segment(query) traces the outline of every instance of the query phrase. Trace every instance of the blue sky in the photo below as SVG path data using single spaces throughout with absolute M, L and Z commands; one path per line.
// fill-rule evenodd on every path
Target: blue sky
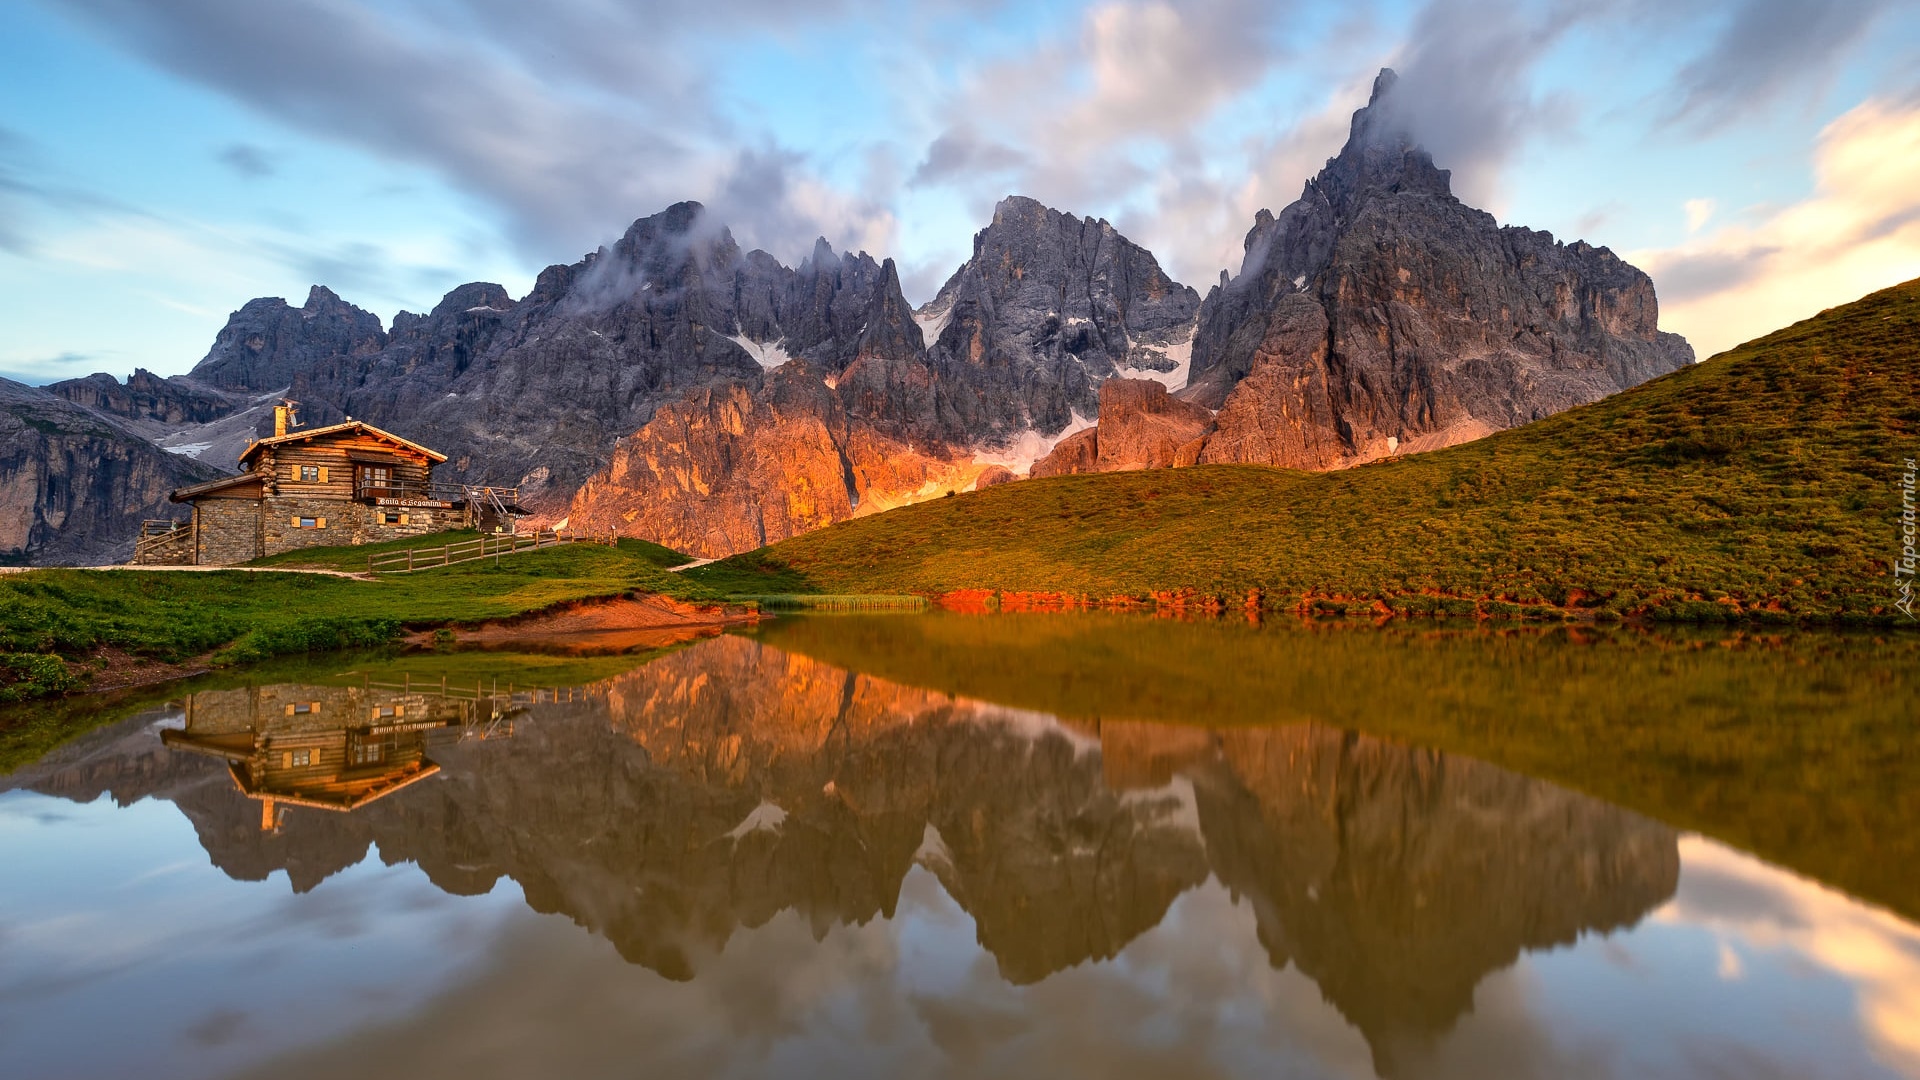
M 584 0 L 275 0 L 17 0 L 0 8 L 0 371 L 36 383 L 97 371 L 183 373 L 203 354 L 228 313 L 255 295 L 301 298 L 317 282 L 382 316 L 427 308 L 459 282 L 493 279 L 522 294 L 544 264 L 574 261 L 640 217 L 686 197 L 712 205 L 743 241 L 795 262 L 815 237 L 898 259 L 910 300 L 924 302 L 965 255 L 999 197 L 1016 192 L 1115 223 L 1198 288 L 1237 266 L 1240 241 L 1258 208 L 1280 209 L 1339 144 L 1378 67 L 1391 63 L 1423 104 L 1415 123 L 1463 198 L 1510 222 L 1611 246 L 1654 274 L 1667 327 L 1688 334 L 1704 354 L 1920 272 L 1920 5 L 1889 0 L 1423 0 L 1325 4 L 1276 0 L 1121 0 L 1012 4 L 710 0 L 702 4 Z

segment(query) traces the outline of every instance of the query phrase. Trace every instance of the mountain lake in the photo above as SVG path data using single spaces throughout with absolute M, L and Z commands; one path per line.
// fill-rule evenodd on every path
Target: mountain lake
M 365 1077 L 1920 1077 L 1920 636 L 1829 632 L 1170 619 L 1126 614 L 795 615 L 723 635 L 629 634 L 515 642 L 514 650 L 325 655 L 15 710 L 15 718 L 82 732 L 0 776 L 0 1076 L 40 1078 Z

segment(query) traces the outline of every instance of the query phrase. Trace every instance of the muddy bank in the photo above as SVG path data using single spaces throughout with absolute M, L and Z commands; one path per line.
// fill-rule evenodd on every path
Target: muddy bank
M 446 644 L 450 633 L 453 643 L 481 645 L 522 641 L 529 638 L 547 638 L 620 633 L 716 630 L 729 626 L 753 624 L 764 616 L 744 605 L 695 604 L 651 594 L 629 594 L 622 597 L 579 601 L 519 616 L 471 625 L 421 631 L 409 638 L 411 644 Z

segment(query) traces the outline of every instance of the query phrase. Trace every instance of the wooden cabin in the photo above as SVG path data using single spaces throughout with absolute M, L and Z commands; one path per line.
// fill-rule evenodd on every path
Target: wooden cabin
M 242 474 L 175 490 L 169 498 L 192 507 L 190 521 L 153 523 L 135 551 L 134 565 L 230 565 L 303 547 L 365 544 L 456 528 L 511 529 L 517 490 L 435 483 L 431 472 L 446 456 L 363 422 L 353 421 L 307 430 L 291 430 L 292 406 L 276 407 L 275 435 L 253 442 L 241 456 Z

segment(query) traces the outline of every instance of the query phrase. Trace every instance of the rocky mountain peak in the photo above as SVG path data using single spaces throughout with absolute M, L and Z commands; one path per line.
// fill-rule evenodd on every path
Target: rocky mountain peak
M 636 220 L 613 247 L 613 254 L 627 267 L 638 271 L 649 281 L 668 281 L 681 277 L 689 267 L 702 271 L 731 267 L 741 259 L 741 252 L 729 229 L 709 214 L 701 203 L 685 200 L 653 215 Z
M 313 285 L 302 308 L 292 308 L 283 297 L 255 298 L 232 314 L 207 355 L 191 372 L 192 379 L 220 389 L 257 393 L 287 388 L 299 373 L 324 360 L 342 356 L 371 356 L 386 345 L 386 334 L 377 315 L 346 302 L 325 286 Z
M 500 311 L 510 310 L 516 303 L 503 286 L 489 282 L 474 282 L 461 285 L 448 292 L 430 313 L 430 317 L 437 318 L 469 311 L 476 308 L 484 308 Z
M 1174 372 L 1181 367 L 1199 300 L 1195 291 L 1167 277 L 1151 253 L 1130 241 L 1103 219 L 1082 219 L 1023 196 L 1010 196 L 997 204 L 991 223 L 975 235 L 973 256 L 957 270 L 918 316 L 929 348 L 929 364 L 949 391 L 957 439 L 989 446 L 1031 430 L 1050 436 L 1097 411 L 1099 384 L 1126 371 Z
M 1449 171 L 1437 168 L 1430 154 L 1416 142 L 1410 130 L 1402 98 L 1397 94 L 1398 76 L 1391 68 L 1383 68 L 1376 78 L 1368 105 L 1353 113 L 1348 143 L 1317 177 L 1307 183 L 1303 199 L 1319 195 L 1329 200 L 1343 216 L 1349 216 L 1369 193 L 1382 192 L 1451 196 Z
M 1691 362 L 1691 349 L 1677 336 L 1660 332 L 1652 281 L 1602 248 L 1557 243 L 1545 233 L 1500 226 L 1492 216 L 1451 196 L 1450 177 L 1410 135 L 1397 76 L 1386 68 L 1376 80 L 1369 104 L 1354 114 L 1349 142 L 1278 216 L 1261 211 L 1248 235 L 1242 273 L 1210 294 L 1202 308 L 1186 398 L 1220 411 L 1202 462 L 1252 462 L 1322 470 L 1460 442 L 1598 399 Z

